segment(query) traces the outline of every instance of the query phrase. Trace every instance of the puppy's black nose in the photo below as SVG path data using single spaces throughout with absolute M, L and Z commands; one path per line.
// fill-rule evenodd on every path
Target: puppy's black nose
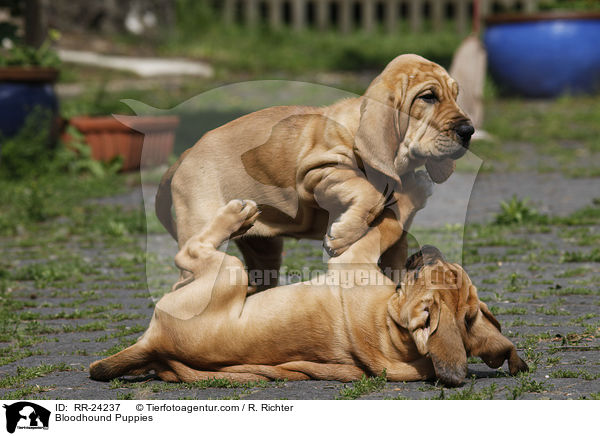
M 457 135 L 465 142 L 469 141 L 474 132 L 474 127 L 470 124 L 465 123 L 458 126 L 456 128 Z

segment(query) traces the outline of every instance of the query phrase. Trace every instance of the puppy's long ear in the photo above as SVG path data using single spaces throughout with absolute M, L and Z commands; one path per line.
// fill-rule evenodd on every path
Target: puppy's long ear
M 479 307 L 481 311 L 485 317 L 490 322 L 497 328 L 500 333 L 501 331 L 501 326 L 499 322 L 491 312 L 488 307 L 484 302 L 480 301 L 479 303 Z
M 384 84 L 377 84 L 366 93 L 361 106 L 361 114 L 360 123 L 356 134 L 354 147 L 357 153 L 366 164 L 394 180 L 400 184 L 399 176 L 396 172 L 394 162 L 402 139 L 399 129 L 398 111 L 391 93 L 385 90 Z
M 486 364 L 492 368 L 497 368 L 501 366 L 505 360 L 508 360 L 509 370 L 512 375 L 522 372 L 528 371 L 528 366 L 518 355 L 514 344 L 500 333 L 500 325 L 498 321 L 489 310 L 485 303 L 480 302 L 479 307 L 479 311 L 467 331 L 466 342 L 471 354 L 482 358 Z
M 441 298 L 437 297 L 430 311 L 430 322 L 431 334 L 427 343 L 427 347 L 433 363 L 436 375 L 445 385 L 454 386 L 461 384 L 466 376 L 467 372 L 467 356 L 459 329 L 456 324 L 454 315 Z

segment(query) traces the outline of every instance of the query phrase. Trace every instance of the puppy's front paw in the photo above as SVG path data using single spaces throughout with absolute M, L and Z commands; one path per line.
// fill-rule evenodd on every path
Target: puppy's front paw
M 324 248 L 329 256 L 334 257 L 341 255 L 354 243 L 360 239 L 368 230 L 368 225 L 366 221 L 356 220 L 356 222 L 351 222 L 348 220 L 341 220 L 333 223 L 324 238 Z
M 251 227 L 258 217 L 260 213 L 256 203 L 251 200 L 242 200 L 236 199 L 231 201 L 218 212 L 218 220 L 221 221 L 230 234 L 239 234 Z

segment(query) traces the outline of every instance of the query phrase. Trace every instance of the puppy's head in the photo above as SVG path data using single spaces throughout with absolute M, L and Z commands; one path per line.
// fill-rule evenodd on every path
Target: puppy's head
M 358 153 L 367 164 L 392 178 L 397 179 L 398 175 L 424 164 L 434 182 L 441 183 L 451 175 L 455 166 L 454 161 L 465 154 L 474 130 L 471 122 L 457 104 L 458 86 L 442 67 L 419 56 L 413 55 L 402 55 L 394 59 L 372 83 L 364 95 L 361 110 L 361 120 L 355 139 L 355 146 Z
M 403 288 L 399 292 L 399 321 L 410 333 L 420 353 L 431 357 L 437 377 L 447 385 L 456 385 L 461 384 L 467 373 L 467 356 L 480 356 L 489 367 L 498 368 L 508 359 L 510 374 L 528 370 L 526 363 L 519 357 L 513 344 L 501 334 L 500 324 L 488 309 L 484 302 L 479 301 L 476 290 L 465 271 L 459 265 L 446 262 L 439 251 L 435 247 L 426 246 L 407 260 L 407 272 Z

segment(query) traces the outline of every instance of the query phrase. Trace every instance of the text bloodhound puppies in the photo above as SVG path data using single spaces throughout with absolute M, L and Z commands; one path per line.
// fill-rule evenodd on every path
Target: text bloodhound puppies
M 194 274 L 195 279 L 175 292 L 167 293 L 158 303 L 148 329 L 136 344 L 110 357 L 93 363 L 90 367 L 91 378 L 101 380 L 153 371 L 163 380 L 188 382 L 216 377 L 240 381 L 271 379 L 303 380 L 307 379 L 352 380 L 365 374 L 376 375 L 385 371 L 389 381 L 405 381 L 437 378 L 449 385 L 459 385 L 467 374 L 467 356 L 480 356 L 489 366 L 497 368 L 507 359 L 511 374 L 526 370 L 528 365 L 518 356 L 513 344 L 500 333 L 500 325 L 484 303 L 479 301 L 475 287 L 459 265 L 445 262 L 438 250 L 427 246 L 408 260 L 405 280 L 399 288 L 380 272 L 376 262 L 386 245 L 380 245 L 381 234 L 400 225 L 392 214 L 385 211 L 368 233 L 340 256 L 330 259 L 329 270 L 323 279 L 274 288 L 247 296 L 248 277 L 240 260 L 215 249 L 228 237 L 256 221 L 258 214 L 255 202 L 234 200 L 219 210 L 214 220 L 201 233 L 190 238 L 176 256 L 177 266 Z M 399 199 L 404 204 L 413 202 L 414 197 Z
M 269 108 L 249 114 L 207 133 L 168 170 L 162 179 L 156 198 L 156 215 L 182 248 L 187 241 L 213 219 L 218 209 L 234 198 L 247 198 L 256 202 L 263 212 L 255 224 L 243 237 L 236 240 L 249 269 L 278 271 L 281 263 L 282 236 L 318 239 L 324 238 L 325 249 L 333 256 L 340 255 L 366 232 L 372 222 L 388 204 L 392 192 L 403 190 L 400 177 L 424 165 L 432 180 L 437 183 L 445 181 L 454 170 L 454 161 L 466 152 L 473 129 L 470 121 L 457 105 L 458 86 L 442 67 L 417 55 L 402 55 L 391 61 L 361 97 L 343 100 L 327 107 L 286 106 Z M 382 260 L 385 266 L 400 270 L 407 257 L 401 228 L 396 237 L 398 243 Z M 266 288 L 276 284 L 277 280 L 260 286 Z M 405 217 L 397 217 L 410 225 Z

